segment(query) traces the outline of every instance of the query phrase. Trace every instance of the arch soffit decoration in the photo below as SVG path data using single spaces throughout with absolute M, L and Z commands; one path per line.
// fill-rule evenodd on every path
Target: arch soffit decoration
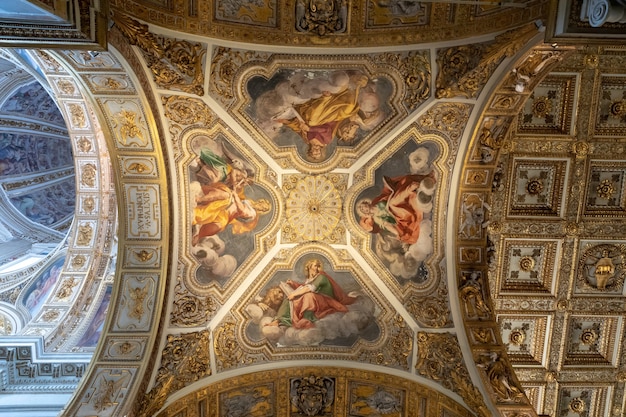
M 61 108 L 69 122 L 79 176 L 77 210 L 65 271 L 67 279 L 80 280 L 80 285 L 72 285 L 68 299 L 75 301 L 81 298 L 94 307 L 86 312 L 79 309 L 82 303 L 74 302 L 75 309 L 69 311 L 48 342 L 62 350 L 74 346 L 82 331 L 70 338 L 61 337 L 94 320 L 93 315 L 108 284 L 97 279 L 104 276 L 111 259 L 116 258 L 116 277 L 107 283 L 113 284 L 110 305 L 98 347 L 93 354 L 90 370 L 82 380 L 65 412 L 71 415 L 112 415 L 120 411 L 116 397 L 132 398 L 141 391 L 141 382 L 156 335 L 151 332 L 160 313 L 163 291 L 168 274 L 169 212 L 164 160 L 152 114 L 136 87 L 137 82 L 114 51 L 94 53 L 83 51 L 38 51 L 36 55 L 50 80 Z M 146 296 L 138 298 L 132 295 L 145 290 Z M 115 385 L 114 399 L 107 390 Z M 102 248 L 102 252 L 92 251 L 93 247 Z M 115 241 L 118 226 L 119 246 Z

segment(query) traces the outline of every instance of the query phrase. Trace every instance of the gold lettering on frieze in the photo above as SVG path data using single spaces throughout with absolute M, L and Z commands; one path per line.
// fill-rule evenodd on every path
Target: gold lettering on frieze
M 134 238 L 160 238 L 161 234 L 160 218 L 161 216 L 160 209 L 158 185 L 126 185 L 126 194 L 128 210 L 129 230 L 129 235 Z

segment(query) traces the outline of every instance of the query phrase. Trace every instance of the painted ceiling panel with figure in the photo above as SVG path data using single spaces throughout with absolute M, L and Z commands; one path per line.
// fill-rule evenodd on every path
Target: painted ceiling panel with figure
M 331 159 L 335 165 L 338 155 L 353 155 L 380 139 L 386 131 L 430 96 L 430 63 L 424 51 L 399 54 L 387 54 L 341 57 L 324 56 L 316 58 L 314 66 L 304 56 L 270 55 L 250 51 L 232 50 L 221 47 L 215 49 L 212 64 L 211 95 L 226 106 L 232 114 L 251 130 L 252 134 L 265 140 L 262 144 L 269 153 L 284 158 L 291 149 L 297 150 L 298 162 L 312 166 L 328 166 Z M 231 81 L 242 82 L 246 88 L 241 92 L 231 91 Z M 401 80 L 409 75 L 414 82 L 407 87 Z

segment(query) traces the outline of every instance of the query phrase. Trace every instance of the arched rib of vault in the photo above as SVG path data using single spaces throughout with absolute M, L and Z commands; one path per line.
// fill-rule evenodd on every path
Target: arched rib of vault
M 64 61 L 72 70 L 76 79 L 80 81 L 79 88 L 89 99 L 90 110 L 100 122 L 112 162 L 119 205 L 119 246 L 115 281 L 104 329 L 90 367 L 65 411 L 66 415 L 85 416 L 89 415 L 110 416 L 126 415 L 132 406 L 132 400 L 142 394 L 144 374 L 149 368 L 149 359 L 159 331 L 153 331 L 159 324 L 168 274 L 169 246 L 169 206 L 165 159 L 159 140 L 159 128 L 138 80 L 128 62 L 121 55 L 129 56 L 128 45 L 117 44 L 123 51 L 95 53 L 72 51 L 62 53 Z
M 503 416 L 515 415 L 536 416 L 536 412 L 527 398 L 508 359 L 495 316 L 490 294 L 487 270 L 489 262 L 494 256 L 489 241 L 489 231 L 493 231 L 497 224 L 489 225 L 490 196 L 499 154 L 506 146 L 512 123 L 533 89 L 549 71 L 553 67 L 566 57 L 569 52 L 567 48 L 555 49 L 536 40 L 524 53 L 515 60 L 493 81 L 491 90 L 487 95 L 473 130 L 460 172 L 459 187 L 456 197 L 456 214 L 453 229 L 457 234 L 455 244 L 456 266 L 456 279 L 459 312 L 464 323 L 467 340 L 480 377 L 499 413 Z
M 76 176 L 76 206 L 73 225 L 68 233 L 66 262 L 50 298 L 37 317 L 33 317 L 26 330 L 27 334 L 40 334 L 46 336 L 46 348 L 58 352 L 76 352 L 91 353 L 92 349 L 76 348 L 76 343 L 85 331 L 89 320 L 104 292 L 107 284 L 103 278 L 111 257 L 115 256 L 111 242 L 116 227 L 117 215 L 113 185 L 111 181 L 109 157 L 100 126 L 90 108 L 89 100 L 84 96 L 73 72 L 55 53 L 39 50 L 16 53 L 15 59 L 34 66 L 33 70 L 44 80 L 65 119 L 73 150 Z

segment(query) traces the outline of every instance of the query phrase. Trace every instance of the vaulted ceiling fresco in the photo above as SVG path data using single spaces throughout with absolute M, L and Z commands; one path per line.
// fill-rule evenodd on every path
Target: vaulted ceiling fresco
M 623 249 L 626 69 L 623 46 L 570 46 L 543 43 L 548 4 L 543 1 L 512 1 L 501 5 L 424 2 L 262 1 L 111 1 L 110 51 L 7 51 L 41 73 L 67 125 L 77 175 L 75 216 L 62 257 L 50 258 L 43 275 L 24 274 L 18 281 L 5 276 L 3 295 L 15 294 L 16 316 L 14 336 L 42 335 L 27 342 L 31 356 L 6 342 L 4 362 L 30 364 L 31 374 L 11 384 L 50 386 L 44 363 L 67 371 L 68 395 L 92 354 L 92 362 L 63 415 L 97 416 L 557 416 L 564 417 L 622 415 L 624 407 L 623 302 L 624 293 Z

